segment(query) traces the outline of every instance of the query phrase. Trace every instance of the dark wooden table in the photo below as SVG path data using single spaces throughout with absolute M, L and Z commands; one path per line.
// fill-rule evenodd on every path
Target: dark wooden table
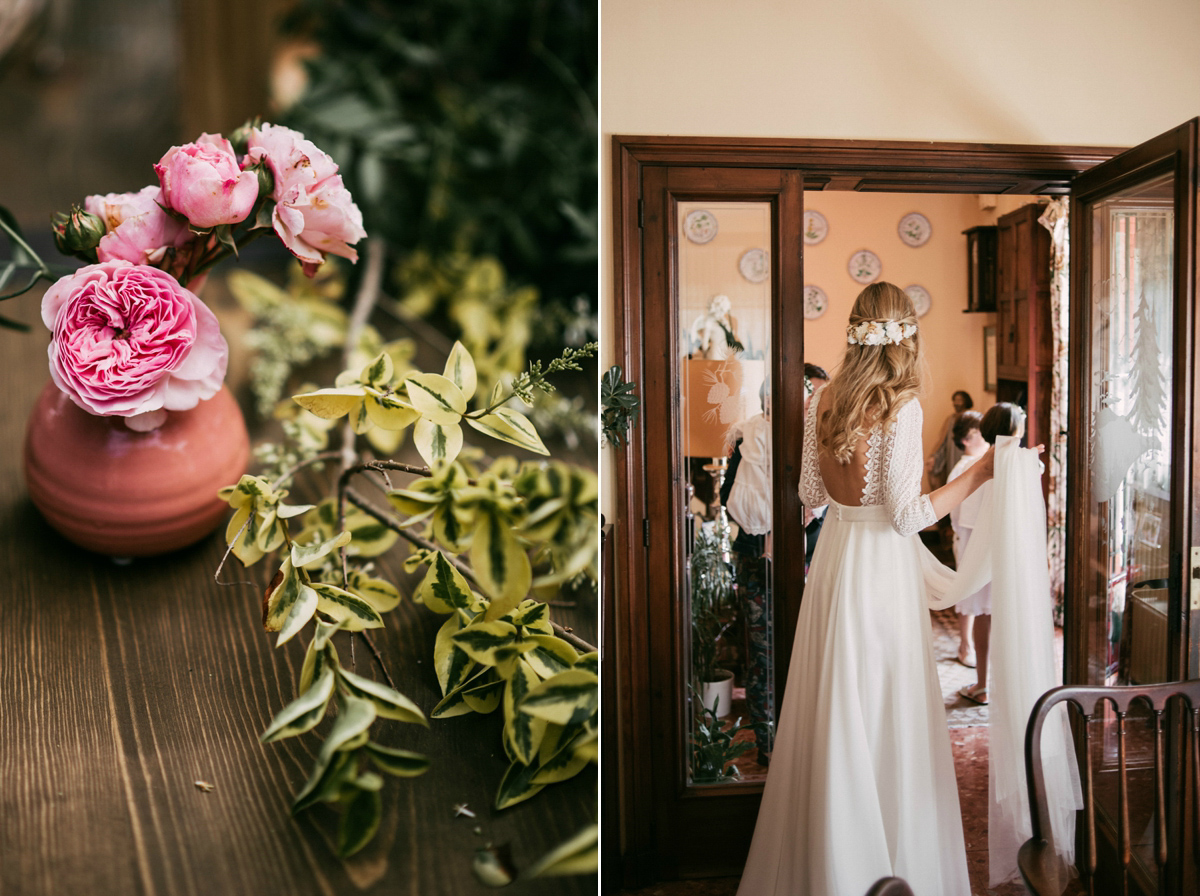
M 123 566 L 70 545 L 46 525 L 26 494 L 20 463 L 26 418 L 47 377 L 47 333 L 39 322 L 40 290 L 4 304 L 4 313 L 35 325 L 30 335 L 0 329 L 0 714 L 0 894 L 290 894 L 400 893 L 420 895 L 488 893 L 470 871 L 475 850 L 486 843 L 509 844 L 518 867 L 526 866 L 597 817 L 594 768 L 502 813 L 490 808 L 505 766 L 498 714 L 435 720 L 428 729 L 386 721 L 378 726 L 381 742 L 426 753 L 433 761 L 428 774 L 386 784 L 384 818 L 376 840 L 348 862 L 336 858 L 334 814 L 322 806 L 292 819 L 288 806 L 308 774 L 319 740 L 311 735 L 264 746 L 257 739 L 277 710 L 293 699 L 304 648 L 300 637 L 279 650 L 261 627 L 260 588 L 217 585 L 212 576 L 225 548 L 218 533 L 180 552 Z M 428 713 L 440 697 L 432 665 L 433 638 L 442 618 L 406 600 L 374 636 L 400 688 Z M 518 880 L 507 892 L 535 894 L 596 893 L 596 876 Z M 594 607 L 559 620 L 596 644 Z M 266 565 L 245 571 L 235 564 L 227 578 L 265 580 Z M 366 651 L 358 649 L 358 672 L 374 676 Z M 467 804 L 478 817 L 454 816 L 455 804 Z M 198 779 L 214 785 L 210 793 L 196 788 Z

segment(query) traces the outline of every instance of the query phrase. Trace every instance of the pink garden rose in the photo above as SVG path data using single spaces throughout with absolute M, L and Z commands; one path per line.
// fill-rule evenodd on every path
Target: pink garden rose
M 253 130 L 249 139 L 246 166 L 265 160 L 275 178 L 272 196 L 276 203 L 272 219 L 274 230 L 288 249 L 302 262 L 306 274 L 313 275 L 328 253 L 356 261 L 358 253 L 349 245 L 367 236 L 362 224 L 362 215 L 345 186 L 331 157 L 295 131 L 285 127 L 266 124 Z
M 204 133 L 195 142 L 182 146 L 171 147 L 155 167 L 161 185 L 164 204 L 185 217 L 195 229 L 204 229 L 241 222 L 249 215 L 258 197 L 258 181 L 255 172 L 241 170 L 230 142 L 222 136 Z
M 161 191 L 159 186 L 148 186 L 136 193 L 93 195 L 85 199 L 85 209 L 104 221 L 108 231 L 97 246 L 97 257 L 100 262 L 123 260 L 135 264 L 146 264 L 182 271 L 183 264 L 172 264 L 172 259 L 166 257 L 169 249 L 182 250 L 194 241 L 194 236 L 184 224 L 172 218 L 160 207 Z
M 116 260 L 84 267 L 52 284 L 43 297 L 41 317 L 54 336 L 49 347 L 50 371 L 56 385 L 82 409 L 96 415 L 125 417 L 129 428 L 145 432 L 163 424 L 169 411 L 188 410 L 220 390 L 227 366 L 228 349 L 213 312 L 168 273 L 152 267 Z

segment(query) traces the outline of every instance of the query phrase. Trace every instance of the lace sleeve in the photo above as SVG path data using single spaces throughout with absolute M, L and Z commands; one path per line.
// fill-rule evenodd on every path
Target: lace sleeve
M 901 408 L 889 429 L 883 462 L 884 500 L 895 530 L 902 535 L 907 536 L 935 523 L 937 519 L 928 496 L 920 493 L 923 452 L 921 439 L 923 416 L 920 404 L 914 399 Z
M 817 392 L 811 399 L 804 427 L 801 473 L 798 491 L 801 502 L 810 510 L 828 504 L 829 499 L 820 474 L 817 451 L 817 408 L 821 393 Z

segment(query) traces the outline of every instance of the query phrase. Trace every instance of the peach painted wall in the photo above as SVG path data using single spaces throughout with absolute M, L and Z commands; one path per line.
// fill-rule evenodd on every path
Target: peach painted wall
M 852 255 L 860 249 L 871 249 L 882 261 L 881 279 L 905 288 L 915 283 L 925 288 L 931 297 L 930 310 L 919 321 L 928 367 L 925 393 L 923 397 L 925 453 L 930 453 L 945 417 L 951 412 L 950 395 L 960 389 L 971 393 L 977 408 L 987 409 L 995 400 L 994 394 L 984 392 L 983 326 L 996 323 L 994 313 L 964 313 L 967 303 L 966 228 L 995 221 L 995 211 L 981 209 L 979 196 L 834 192 L 806 192 L 805 208 L 820 212 L 829 223 L 828 236 L 820 243 L 804 247 L 805 283 L 820 286 L 829 298 L 829 308 L 820 318 L 805 321 L 805 359 L 833 371 L 844 351 L 846 322 L 852 305 L 862 286 L 850 277 L 847 266 Z M 908 212 L 919 212 L 931 222 L 931 236 L 923 246 L 911 247 L 898 237 L 898 223 Z M 1030 198 L 1003 197 L 1002 212 L 1026 203 Z

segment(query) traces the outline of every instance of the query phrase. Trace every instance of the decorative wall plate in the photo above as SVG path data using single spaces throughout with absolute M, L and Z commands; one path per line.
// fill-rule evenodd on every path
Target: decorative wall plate
M 808 284 L 804 290 L 804 318 L 809 319 L 816 319 L 822 316 L 828 308 L 828 300 L 826 294 L 819 286 Z
M 864 249 L 855 252 L 849 260 L 848 269 L 850 276 L 858 283 L 867 284 L 873 282 L 880 276 L 882 269 L 881 261 L 875 253 L 869 250 Z
M 913 303 L 916 314 L 920 317 L 925 315 L 931 309 L 931 298 L 929 293 L 924 287 L 914 284 L 906 287 L 904 290 Z
M 914 211 L 902 217 L 898 226 L 898 232 L 901 239 L 905 244 L 914 247 L 919 247 L 928 241 L 932 232 L 931 224 L 925 216 Z
M 718 224 L 715 215 L 707 210 L 698 209 L 691 212 L 685 217 L 684 230 L 688 239 L 695 243 L 702 244 L 709 242 L 718 234 Z
M 824 240 L 828 232 L 828 222 L 820 212 L 813 210 L 809 210 L 804 213 L 803 220 L 803 239 L 805 244 L 816 245 Z
M 765 281 L 770 276 L 769 259 L 768 253 L 763 249 L 756 248 L 746 251 L 741 257 L 739 264 L 739 270 L 746 279 L 753 283 L 759 283 Z

